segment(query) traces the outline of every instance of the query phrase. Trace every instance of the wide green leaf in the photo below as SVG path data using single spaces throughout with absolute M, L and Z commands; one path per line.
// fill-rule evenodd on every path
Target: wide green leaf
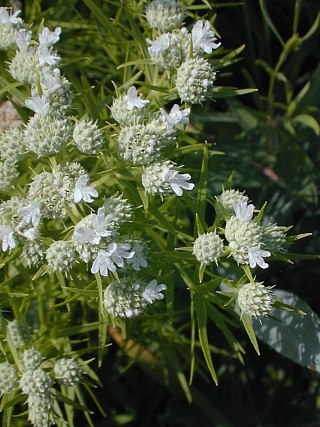
M 300 315 L 295 312 L 280 310 L 274 307 L 270 317 L 264 319 L 260 322 L 255 320 L 253 324 L 258 338 L 264 342 L 277 352 L 288 358 L 298 364 L 309 369 L 320 373 L 320 317 L 309 307 L 307 303 L 292 293 L 281 290 L 277 290 L 273 293 L 284 303 L 296 307 L 306 313 L 306 315 Z

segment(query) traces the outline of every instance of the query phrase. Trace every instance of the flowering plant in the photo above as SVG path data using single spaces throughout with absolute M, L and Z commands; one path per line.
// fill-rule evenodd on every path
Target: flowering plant
M 175 344 L 167 332 L 175 322 L 189 320 L 191 332 L 174 331 L 188 351 L 192 377 L 195 369 L 194 358 L 200 347 L 214 382 L 218 380 L 213 364 L 207 330 L 208 317 L 214 319 L 236 356 L 242 361 L 243 350 L 230 325 L 242 322 L 255 349 L 259 352 L 252 321 L 269 315 L 273 306 L 288 308 L 273 295 L 272 286 L 259 281 L 260 270 L 269 268 L 269 262 L 291 260 L 287 250 L 290 243 L 304 235 L 286 236 L 291 227 L 279 226 L 264 216 L 265 206 L 257 210 L 244 192 L 232 189 L 229 182 L 217 197 L 211 193 L 207 183 L 209 158 L 222 153 L 215 152 L 207 142 L 198 142 L 197 131 L 192 125 L 192 108 L 201 107 L 206 100 L 249 93 L 256 89 L 239 90 L 222 86 L 221 68 L 231 64 L 241 49 L 226 53 L 211 22 L 197 17 L 190 25 L 184 26 L 187 11 L 174 0 L 152 0 L 134 20 L 126 10 L 125 17 L 135 35 L 132 52 L 126 51 L 126 61 L 117 65 L 126 72 L 119 74 L 103 104 L 83 110 L 76 108 L 79 94 L 63 72 L 63 60 L 57 50 L 62 28 L 40 27 L 37 36 L 15 11 L 0 7 L 1 49 L 8 51 L 7 78 L 11 85 L 16 85 L 25 123 L 3 132 L 0 137 L 0 190 L 2 195 L 0 229 L 4 290 L 2 306 L 2 362 L 0 366 L 0 391 L 7 426 L 17 408 L 28 409 L 28 419 L 33 426 L 74 425 L 74 409 L 83 411 L 89 424 L 93 425 L 84 398 L 85 391 L 96 400 L 91 388 L 101 383 L 91 364 L 92 353 L 102 365 L 114 325 L 120 329 L 122 342 L 127 337 L 149 348 L 163 370 L 167 369 L 165 352 L 158 344 L 161 338 L 169 348 Z M 183 372 L 177 372 L 178 378 L 187 396 L 190 392 Z M 210 205 L 215 208 L 214 220 L 207 216 Z M 135 331 L 148 331 L 137 339 Z M 183 295 L 181 302 L 174 299 L 175 294 Z

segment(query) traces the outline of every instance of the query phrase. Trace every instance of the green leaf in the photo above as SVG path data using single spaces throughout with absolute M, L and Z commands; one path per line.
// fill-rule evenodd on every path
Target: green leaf
M 258 338 L 264 342 L 276 351 L 296 363 L 313 371 L 320 373 L 320 318 L 307 304 L 307 303 L 292 293 L 281 290 L 275 290 L 273 294 L 285 304 L 296 307 L 306 313 L 305 317 L 294 312 L 280 310 L 274 307 L 271 313 L 272 317 L 262 319 L 261 322 L 255 320 L 253 324 Z
M 237 89 L 233 87 L 221 86 L 216 86 L 211 90 L 212 98 L 215 99 L 224 98 L 247 94 L 251 93 L 256 92 L 259 90 L 255 88 L 239 89 Z
M 199 338 L 201 346 L 207 365 L 207 366 L 216 385 L 218 384 L 218 380 L 213 364 L 210 350 L 209 345 L 207 333 L 207 314 L 206 303 L 204 299 L 202 294 L 196 293 L 194 297 L 195 299 L 195 306 L 198 326 L 198 330 Z
M 254 328 L 253 330 L 252 320 L 248 315 L 244 313 L 241 318 L 242 322 L 244 326 L 248 336 L 252 344 L 258 355 L 260 355 L 260 353 L 258 343 L 256 338 Z
M 205 224 L 205 212 L 207 192 L 208 167 L 208 146 L 206 143 L 203 148 L 203 156 L 201 168 L 200 182 L 199 183 L 197 195 L 196 210 L 198 214 L 198 219 L 201 224 Z
M 285 43 L 282 38 L 278 32 L 271 19 L 269 15 L 265 4 L 265 0 L 259 0 L 260 8 L 263 15 L 263 17 L 265 21 L 274 34 L 281 44 L 283 47 Z
M 301 39 L 303 42 L 307 40 L 309 38 L 317 31 L 320 24 L 320 12 L 319 12 L 314 22 L 311 27 L 308 31 Z
M 316 135 L 319 135 L 320 133 L 320 128 L 319 124 L 316 119 L 312 116 L 308 114 L 300 114 L 296 116 L 291 120 L 294 122 L 300 123 L 310 128 L 314 131 Z

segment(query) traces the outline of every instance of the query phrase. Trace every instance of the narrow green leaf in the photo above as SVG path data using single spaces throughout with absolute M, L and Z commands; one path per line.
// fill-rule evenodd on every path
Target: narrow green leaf
M 200 223 L 205 223 L 205 213 L 207 193 L 208 168 L 208 144 L 203 145 L 203 156 L 201 168 L 200 183 L 199 181 L 197 196 L 196 209 L 199 219 Z
M 315 34 L 318 29 L 318 28 L 320 24 L 320 12 L 319 12 L 316 18 L 311 27 L 305 35 L 301 38 L 302 42 L 306 41 L 308 39 L 314 34 Z
M 258 355 L 260 355 L 259 347 L 258 344 L 253 327 L 251 318 L 246 314 L 244 313 L 241 318 L 242 322 L 244 326 L 248 336 L 252 344 Z
M 278 32 L 271 19 L 269 15 L 265 4 L 265 0 L 259 0 L 260 8 L 263 15 L 265 21 L 269 27 L 281 44 L 283 47 L 285 44 L 282 38 Z
M 218 384 L 218 380 L 213 364 L 210 350 L 209 345 L 207 333 L 207 314 L 206 303 L 204 299 L 202 294 L 195 293 L 195 307 L 197 319 L 198 327 L 199 338 L 201 346 L 206 362 L 207 366 L 216 385 Z

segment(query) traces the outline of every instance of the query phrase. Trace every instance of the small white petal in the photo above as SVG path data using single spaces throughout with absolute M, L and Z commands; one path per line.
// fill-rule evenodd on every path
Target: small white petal
M 27 30 L 23 28 L 18 31 L 15 32 L 15 40 L 20 52 L 26 52 L 30 43 L 32 34 L 32 32 Z

